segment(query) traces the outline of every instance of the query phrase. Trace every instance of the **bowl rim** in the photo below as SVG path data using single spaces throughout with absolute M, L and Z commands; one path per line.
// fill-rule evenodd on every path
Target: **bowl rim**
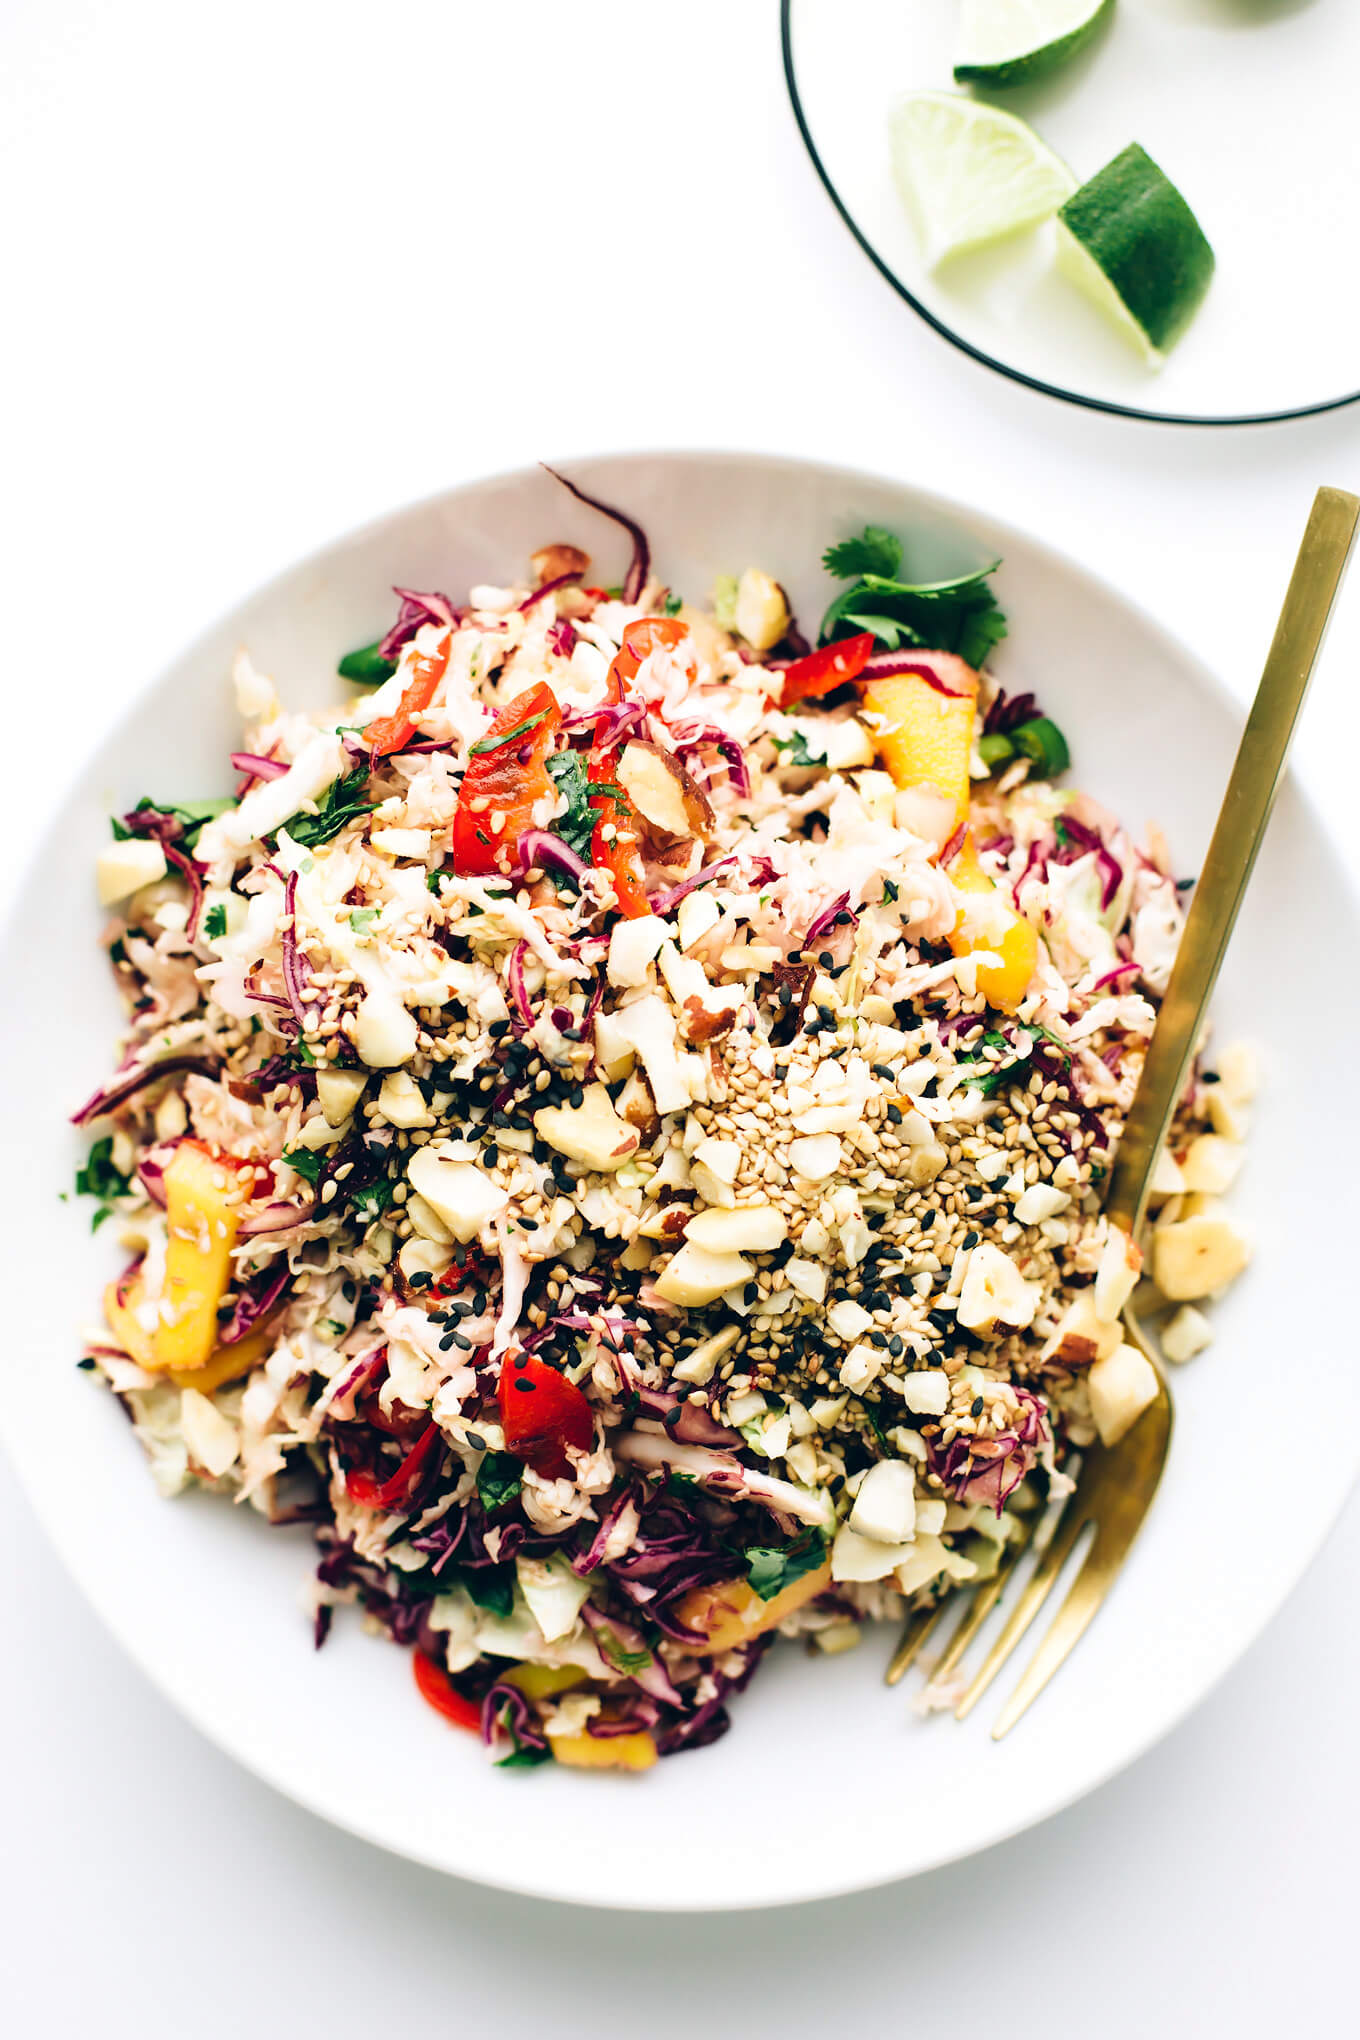
M 795 0 L 781 0 L 780 25 L 781 57 L 785 84 L 798 130 L 813 167 L 830 201 L 858 246 L 895 293 L 941 337 L 970 359 L 1022 386 L 1055 400 L 1100 413 L 1156 424 L 1202 428 L 1256 426 L 1283 423 L 1327 413 L 1360 401 L 1360 389 L 1308 404 L 1267 411 L 1235 414 L 1170 412 L 1098 397 L 1034 376 L 994 355 L 971 341 L 930 308 L 911 290 L 862 230 L 826 166 L 814 140 L 797 82 L 792 21 Z
M 1025 1811 L 981 1842 L 969 1840 L 929 1850 L 905 1869 L 833 1874 L 823 1860 L 815 1881 L 802 1876 L 781 1890 L 709 1901 L 700 1894 L 655 1899 L 629 1893 L 603 1896 L 566 1891 L 528 1875 L 511 1878 L 451 1864 L 432 1850 L 399 1842 L 325 1803 L 320 1794 L 291 1780 L 283 1763 L 243 1747 L 226 1721 L 209 1720 L 206 1704 L 183 1697 L 162 1678 L 162 1668 L 85 1584 L 73 1539 L 69 1548 L 58 1514 L 41 1501 L 18 1455 L 5 1454 L 39 1525 L 81 1598 L 154 1689 L 213 1746 L 303 1810 L 385 1852 L 466 1883 L 545 1901 L 608 1911 L 697 1914 L 718 1910 L 765 1910 L 885 1887 L 963 1860 L 1028 1831 L 1098 1790 L 1156 1746 L 1210 1696 L 1275 1619 L 1322 1549 L 1360 1481 L 1360 1437 L 1349 1481 L 1284 1583 L 1255 1611 L 1251 1627 L 1199 1691 L 1156 1716 L 1146 1730 L 1035 1811 Z M 809 470 L 913 497 L 921 510 L 969 529 L 980 523 L 1082 581 L 1126 612 L 1234 718 L 1241 718 L 1241 706 L 1210 666 L 1128 594 L 1060 548 L 991 513 L 890 474 L 815 457 L 750 448 L 625 448 L 553 457 L 552 466 L 572 471 L 622 462 L 648 468 L 672 463 L 758 465 L 806 474 Z M 52 790 L 53 819 L 26 861 L 0 928 L 0 960 L 16 935 L 22 900 L 61 834 L 60 802 L 90 769 L 93 754 L 110 731 L 127 725 L 173 669 L 198 657 L 244 608 L 266 600 L 291 580 L 392 525 L 485 488 L 523 483 L 548 465 L 540 462 L 474 476 L 390 508 L 323 541 L 236 600 L 144 681 L 95 732 L 95 744 L 73 755 L 67 772 Z M 1293 774 L 1295 794 L 1309 822 L 1335 850 L 1337 832 Z M 1334 872 L 1353 914 L 1360 920 L 1360 886 L 1343 857 L 1335 857 Z M 8 1419 L 0 1402 L 0 1446 L 6 1441 Z

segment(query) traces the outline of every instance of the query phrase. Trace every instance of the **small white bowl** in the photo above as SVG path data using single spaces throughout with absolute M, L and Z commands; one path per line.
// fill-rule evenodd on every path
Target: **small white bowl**
M 318 1655 L 299 1601 L 311 1564 L 309 1539 L 206 1496 L 162 1502 L 113 1397 L 74 1365 L 118 1250 L 89 1232 L 88 1205 L 58 1203 L 82 1146 L 64 1119 L 108 1071 L 119 1011 L 99 948 L 91 869 L 111 808 L 229 789 L 226 755 L 238 740 L 226 676 L 233 651 L 246 643 L 289 700 L 317 706 L 337 697 L 336 658 L 386 626 L 393 582 L 461 594 L 471 583 L 513 581 L 540 543 L 572 540 L 593 551 L 601 580 L 620 576 L 621 536 L 537 469 L 474 483 L 391 516 L 290 570 L 207 634 L 133 705 L 104 754 L 65 796 L 5 936 L 4 1047 L 11 1083 L 3 1198 L 12 1265 L 2 1432 L 33 1506 L 91 1603 L 147 1674 L 204 1732 L 263 1778 L 334 1822 L 408 1857 L 505 1889 L 618 1908 L 725 1909 L 810 1899 L 898 1878 L 982 1848 L 1058 1810 L 1129 1762 L 1189 1711 L 1258 1634 L 1315 1553 L 1358 1471 L 1344 1271 L 1354 1262 L 1350 1170 L 1358 1113 L 1341 1038 L 1360 1002 L 1357 910 L 1319 823 L 1287 785 L 1223 976 L 1220 1039 L 1249 1034 L 1263 1049 L 1264 1088 L 1235 1205 L 1260 1240 L 1254 1266 L 1215 1314 L 1217 1344 L 1175 1377 L 1178 1427 L 1163 1491 L 1120 1585 L 1076 1656 L 1032 1715 L 1000 1746 L 988 1739 L 994 1704 L 962 1727 L 912 1715 L 909 1689 L 881 1685 L 889 1635 L 829 1662 L 779 1647 L 735 1710 L 728 1738 L 637 1778 L 497 1770 L 417 1699 L 406 1652 L 365 1636 L 348 1610 Z M 871 520 L 900 531 L 923 570 L 1003 555 L 998 588 L 1012 631 L 993 663 L 1009 690 L 1033 689 L 1072 742 L 1073 777 L 1137 827 L 1157 816 L 1186 875 L 1196 871 L 1234 751 L 1239 716 L 1208 674 L 1139 610 L 1058 555 L 994 521 L 879 477 L 765 456 L 661 453 L 563 463 L 584 486 L 642 520 L 661 571 L 680 591 L 702 599 L 717 574 L 758 563 L 784 582 L 810 635 L 832 587 L 818 564 L 825 544 Z

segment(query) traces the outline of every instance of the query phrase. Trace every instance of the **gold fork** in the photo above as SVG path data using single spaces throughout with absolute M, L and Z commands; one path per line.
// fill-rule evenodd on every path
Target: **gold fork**
M 1360 519 L 1360 498 L 1324 487 L 1317 494 L 1202 871 L 1137 1091 L 1113 1167 L 1104 1208 L 1111 1222 L 1134 1238 L 1142 1224 L 1152 1172 L 1184 1085 L 1221 964 L 1267 825 L 1292 737 Z M 1091 1546 L 1070 1590 L 992 1731 L 998 1740 L 1016 1723 L 1066 1660 L 1108 1594 L 1147 1514 L 1160 1480 L 1171 1436 L 1172 1412 L 1165 1376 L 1129 1305 L 1123 1313 L 1123 1336 L 1145 1354 L 1158 1374 L 1159 1395 L 1115 1446 L 1088 1448 L 1076 1483 L 1014 1608 L 955 1711 L 962 1721 L 985 1694 L 1039 1613 L 1083 1532 L 1093 1527 Z M 951 1674 L 1000 1598 L 1030 1539 L 1009 1547 L 992 1578 L 977 1589 L 931 1676 L 938 1683 Z M 895 1684 L 947 1616 L 952 1598 L 909 1619 L 886 1675 Z

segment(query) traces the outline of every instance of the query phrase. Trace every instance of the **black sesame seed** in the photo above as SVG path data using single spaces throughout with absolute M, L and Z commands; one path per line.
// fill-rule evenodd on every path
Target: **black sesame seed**
M 514 1382 L 515 1389 L 520 1392 L 533 1392 L 535 1388 L 535 1383 L 522 1377 L 517 1377 Z
M 834 966 L 835 960 L 833 953 L 828 950 L 819 953 L 817 961 L 823 969 L 829 969 Z
M 900 1357 L 904 1349 L 904 1342 L 899 1335 L 894 1334 L 889 1338 L 888 1349 L 893 1357 Z
M 975 1230 L 970 1230 L 964 1234 L 962 1242 L 962 1251 L 970 1250 L 978 1245 L 980 1236 Z
M 921 1231 L 927 1230 L 934 1224 L 937 1214 L 936 1209 L 932 1207 L 923 1214 L 919 1222 Z
M 904 1115 L 899 1107 L 890 1103 L 886 1108 L 888 1120 L 896 1125 L 902 1123 Z
M 836 1015 L 830 1007 L 819 1004 L 817 1011 L 824 1026 L 834 1027 L 836 1023 Z
M 888 1082 L 895 1082 L 895 1071 L 890 1067 L 880 1063 L 871 1064 L 872 1073 L 882 1080 Z
M 514 1357 L 513 1364 L 516 1370 L 521 1370 L 528 1366 L 528 1354 L 521 1352 L 517 1352 Z
M 948 1332 L 955 1329 L 954 1320 L 951 1314 L 937 1309 L 928 1312 L 928 1320 L 935 1329 L 942 1332 Z
M 970 1406 L 970 1415 L 975 1419 L 981 1416 L 984 1408 L 984 1400 L 982 1396 L 977 1395 Z
M 753 1281 L 746 1284 L 743 1291 L 743 1300 L 749 1304 L 753 1303 L 759 1298 L 759 1284 Z

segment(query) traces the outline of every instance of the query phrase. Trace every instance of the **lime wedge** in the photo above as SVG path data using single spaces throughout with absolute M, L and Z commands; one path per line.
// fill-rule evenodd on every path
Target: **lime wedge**
M 899 189 L 918 230 L 928 266 L 933 268 L 947 257 L 1032 226 L 1052 215 L 1077 188 L 1071 171 L 1024 122 L 1003 111 L 960 94 L 922 90 L 908 95 L 894 108 L 890 127 L 893 165 Z
M 1207 289 L 1215 266 L 1214 252 L 1185 199 L 1141 147 L 1133 143 L 1068 199 L 1059 212 L 1057 261 L 1060 271 L 1135 340 L 1151 366 L 1160 366 L 1167 351 L 1188 325 Z
M 957 59 L 953 68 L 956 81 L 993 89 L 1032 84 L 1058 71 L 1084 48 L 1113 13 L 1115 0 L 962 0 Z

